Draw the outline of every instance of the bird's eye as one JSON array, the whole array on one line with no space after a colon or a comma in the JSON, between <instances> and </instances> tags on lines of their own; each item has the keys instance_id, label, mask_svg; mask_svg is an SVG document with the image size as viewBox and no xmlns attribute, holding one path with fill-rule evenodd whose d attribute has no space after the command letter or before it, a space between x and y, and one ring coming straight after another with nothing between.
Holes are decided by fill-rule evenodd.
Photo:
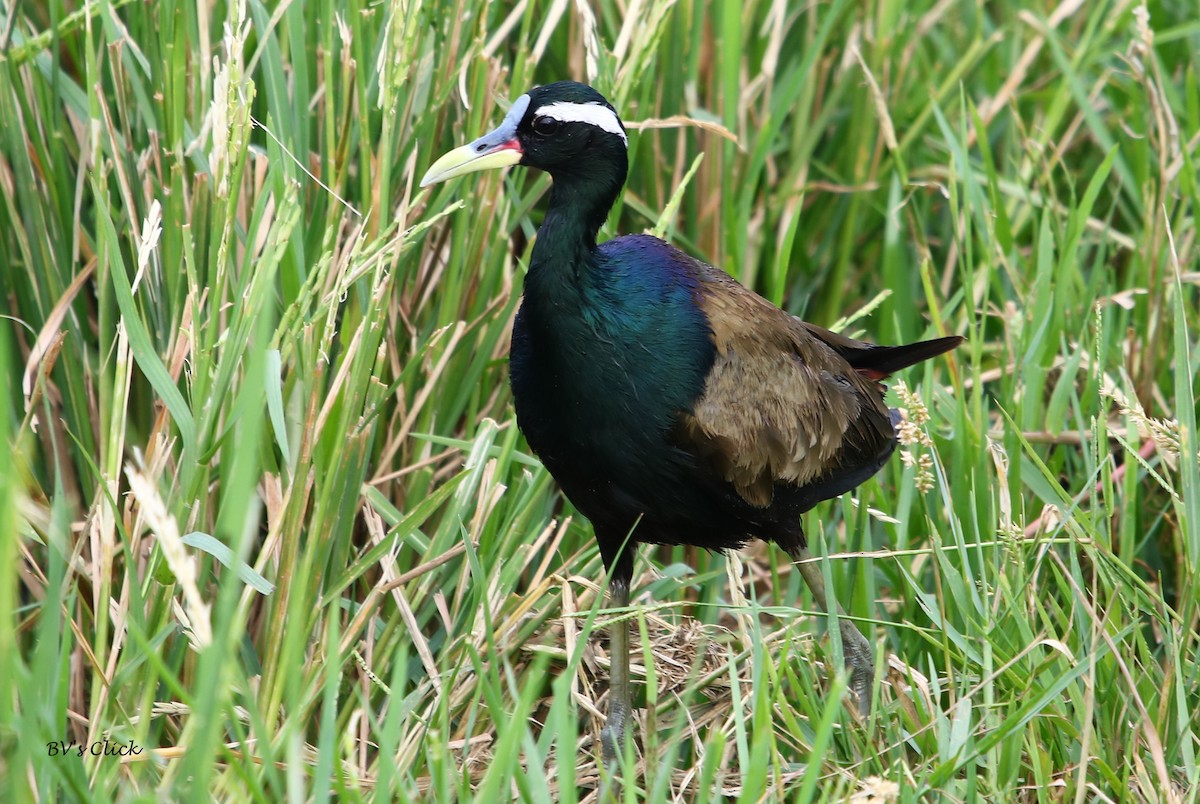
<instances>
[{"instance_id":1,"label":"bird's eye","mask_svg":"<svg viewBox=\"0 0 1200 804\"><path fill-rule=\"evenodd\" d=\"M546 136L556 133L560 125L560 121L554 118L547 116L540 116L535 118L532 124L533 131L539 135Z\"/></svg>"}]
</instances>

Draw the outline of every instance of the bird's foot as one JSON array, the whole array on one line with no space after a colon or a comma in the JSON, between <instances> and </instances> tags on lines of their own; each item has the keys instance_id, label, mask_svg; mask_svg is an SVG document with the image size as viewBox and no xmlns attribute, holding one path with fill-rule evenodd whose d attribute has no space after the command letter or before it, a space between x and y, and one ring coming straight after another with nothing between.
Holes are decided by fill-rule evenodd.
<instances>
[{"instance_id":1,"label":"bird's foot","mask_svg":"<svg viewBox=\"0 0 1200 804\"><path fill-rule=\"evenodd\" d=\"M856 700L856 707L860 716L864 718L869 717L872 706L874 671L873 662L865 666L856 666L851 668L850 686L854 693Z\"/></svg>"},{"instance_id":2,"label":"bird's foot","mask_svg":"<svg viewBox=\"0 0 1200 804\"><path fill-rule=\"evenodd\" d=\"M871 711L875 670L873 652L870 644L860 631L851 623L843 622L841 628L844 658L850 671L850 686L855 695L858 712L863 718L867 718Z\"/></svg>"}]
</instances>

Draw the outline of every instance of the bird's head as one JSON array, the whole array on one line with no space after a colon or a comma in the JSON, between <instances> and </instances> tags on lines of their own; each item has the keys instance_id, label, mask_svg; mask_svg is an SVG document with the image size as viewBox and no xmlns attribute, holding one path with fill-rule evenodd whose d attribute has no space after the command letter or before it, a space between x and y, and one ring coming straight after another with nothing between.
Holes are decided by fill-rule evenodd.
<instances>
[{"instance_id":1,"label":"bird's head","mask_svg":"<svg viewBox=\"0 0 1200 804\"><path fill-rule=\"evenodd\" d=\"M467 173L518 164L545 170L556 179L614 173L614 166L619 168L620 183L625 179L628 140L625 129L612 105L592 87L577 82L563 81L535 88L517 98L503 121L497 128L481 137L444 155L431 166L421 181L422 188Z\"/></svg>"}]
</instances>

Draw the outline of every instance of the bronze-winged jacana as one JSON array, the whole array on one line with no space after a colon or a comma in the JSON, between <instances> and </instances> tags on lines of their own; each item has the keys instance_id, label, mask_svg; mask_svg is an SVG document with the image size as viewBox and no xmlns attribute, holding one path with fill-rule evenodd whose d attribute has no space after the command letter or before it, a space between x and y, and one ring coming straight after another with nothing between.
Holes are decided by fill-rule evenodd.
<instances>
[{"instance_id":1,"label":"bronze-winged jacana","mask_svg":"<svg viewBox=\"0 0 1200 804\"><path fill-rule=\"evenodd\" d=\"M853 340L799 320L737 283L731 277L651 235L627 235L597 244L597 234L627 180L627 132L611 104L593 88L571 81L536 87L516 99L499 128L439 158L422 180L421 187L471 172L517 164L542 169L553 177L549 205L537 235L512 336L510 378L519 428L572 503L592 522L615 606L629 606L635 544L690 544L714 550L737 548L754 538L774 541L795 560L819 607L838 612L807 549L800 514L863 483L882 467L895 449L894 413L885 405L882 381L891 373L950 350L963 339L946 337L889 348ZM628 625L618 625L611 634L610 705L602 737L606 762L618 754L630 712ZM870 708L874 670L872 645L849 620L838 623L853 689L863 712Z\"/></svg>"}]
</instances>

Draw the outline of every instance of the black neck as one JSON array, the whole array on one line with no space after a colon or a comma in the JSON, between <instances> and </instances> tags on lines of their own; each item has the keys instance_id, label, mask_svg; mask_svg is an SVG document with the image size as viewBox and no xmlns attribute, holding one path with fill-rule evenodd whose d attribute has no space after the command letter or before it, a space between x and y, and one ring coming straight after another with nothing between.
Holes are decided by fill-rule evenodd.
<instances>
[{"instance_id":1,"label":"black neck","mask_svg":"<svg viewBox=\"0 0 1200 804\"><path fill-rule=\"evenodd\" d=\"M532 257L531 273L547 267L557 269L576 265L577 258L594 250L598 233L624 185L628 167L627 155L623 147L610 149L608 153L592 153L587 162L566 170L552 171L553 183L546 215L540 228Z\"/></svg>"}]
</instances>

